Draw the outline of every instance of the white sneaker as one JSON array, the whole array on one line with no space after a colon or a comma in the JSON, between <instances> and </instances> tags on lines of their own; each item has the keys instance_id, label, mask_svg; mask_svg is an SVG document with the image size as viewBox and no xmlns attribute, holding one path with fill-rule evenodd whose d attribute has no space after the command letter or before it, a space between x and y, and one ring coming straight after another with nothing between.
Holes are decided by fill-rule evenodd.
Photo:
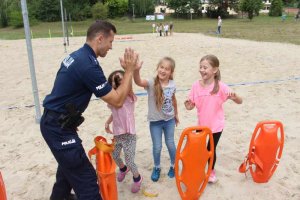
<instances>
[{"instance_id":1,"label":"white sneaker","mask_svg":"<svg viewBox=\"0 0 300 200\"><path fill-rule=\"evenodd\" d=\"M209 177L208 182L208 183L212 183L212 184L217 182L217 178L216 175L215 170L212 170L212 171Z\"/></svg>"}]
</instances>

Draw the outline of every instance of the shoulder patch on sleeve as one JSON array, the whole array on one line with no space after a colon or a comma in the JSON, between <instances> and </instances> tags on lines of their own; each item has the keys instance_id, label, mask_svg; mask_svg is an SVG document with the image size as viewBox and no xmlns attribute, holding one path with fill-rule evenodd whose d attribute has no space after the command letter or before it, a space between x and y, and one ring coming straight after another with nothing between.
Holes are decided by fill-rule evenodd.
<instances>
[{"instance_id":1,"label":"shoulder patch on sleeve","mask_svg":"<svg viewBox=\"0 0 300 200\"><path fill-rule=\"evenodd\" d=\"M74 58L72 58L69 54L63 61L63 65L67 68L74 62Z\"/></svg>"},{"instance_id":2,"label":"shoulder patch on sleeve","mask_svg":"<svg viewBox=\"0 0 300 200\"><path fill-rule=\"evenodd\" d=\"M96 87L96 90L100 90L105 87L108 82L106 80L106 82Z\"/></svg>"}]
</instances>

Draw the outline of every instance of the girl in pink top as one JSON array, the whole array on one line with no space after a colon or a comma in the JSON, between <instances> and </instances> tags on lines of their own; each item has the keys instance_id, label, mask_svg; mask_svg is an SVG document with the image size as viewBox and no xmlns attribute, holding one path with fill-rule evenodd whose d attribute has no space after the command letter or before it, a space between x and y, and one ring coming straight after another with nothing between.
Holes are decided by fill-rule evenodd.
<instances>
[{"instance_id":1,"label":"girl in pink top","mask_svg":"<svg viewBox=\"0 0 300 200\"><path fill-rule=\"evenodd\" d=\"M112 155L116 163L120 169L117 176L117 181L122 182L130 169L133 175L133 183L130 190L134 193L139 192L141 185L143 179L139 173L136 164L134 163L136 144L136 135L134 115L134 105L137 99L132 90L131 91L124 102L123 107L119 108L114 107L108 104L108 106L112 112L111 116L109 117L105 124L105 128L106 132L114 135L115 144L115 148ZM111 73L108 79L108 81L114 89L117 89L123 79L124 71L118 70ZM126 166L120 156L120 154L123 147ZM111 131L110 126L111 121L113 131Z\"/></svg>"},{"instance_id":2,"label":"girl in pink top","mask_svg":"<svg viewBox=\"0 0 300 200\"><path fill-rule=\"evenodd\" d=\"M221 77L219 67L219 61L217 57L213 55L207 55L201 58L200 63L199 71L202 79L197 81L193 83L192 88L189 94L188 100L185 101L185 106L187 110L192 110L196 106L197 109L198 123L199 126L206 126L210 128L213 133L214 145L215 152L214 150L213 170L209 178L209 183L215 183L217 180L214 168L216 160L216 147L223 131L225 118L224 115L223 103L228 99L230 99L238 104L242 104L242 99L225 84L220 81ZM210 150L210 146L208 145L207 149Z\"/></svg>"}]
</instances>

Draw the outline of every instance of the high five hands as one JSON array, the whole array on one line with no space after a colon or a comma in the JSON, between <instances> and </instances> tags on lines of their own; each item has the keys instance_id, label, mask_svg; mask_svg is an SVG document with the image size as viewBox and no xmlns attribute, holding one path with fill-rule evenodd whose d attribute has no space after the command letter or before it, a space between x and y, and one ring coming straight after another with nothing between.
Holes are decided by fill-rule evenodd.
<instances>
[{"instance_id":1,"label":"high five hands","mask_svg":"<svg viewBox=\"0 0 300 200\"><path fill-rule=\"evenodd\" d=\"M134 52L134 50L130 48L126 48L124 53L123 58L119 58L120 62L120 63L122 67L125 71L130 71L132 72L138 68L141 68L142 62L140 65L139 61L139 57L138 53Z\"/></svg>"}]
</instances>

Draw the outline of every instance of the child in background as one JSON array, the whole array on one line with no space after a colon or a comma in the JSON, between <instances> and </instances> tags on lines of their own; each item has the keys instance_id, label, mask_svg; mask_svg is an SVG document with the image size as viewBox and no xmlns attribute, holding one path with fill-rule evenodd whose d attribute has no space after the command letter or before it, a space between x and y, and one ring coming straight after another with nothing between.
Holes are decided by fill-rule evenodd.
<instances>
[{"instance_id":1,"label":"child in background","mask_svg":"<svg viewBox=\"0 0 300 200\"><path fill-rule=\"evenodd\" d=\"M217 34L221 34L221 30L222 22L221 16L218 16L217 30Z\"/></svg>"},{"instance_id":2,"label":"child in background","mask_svg":"<svg viewBox=\"0 0 300 200\"><path fill-rule=\"evenodd\" d=\"M169 28L169 24L167 22L164 26L164 30L165 36L168 36Z\"/></svg>"},{"instance_id":3,"label":"child in background","mask_svg":"<svg viewBox=\"0 0 300 200\"><path fill-rule=\"evenodd\" d=\"M140 74L141 62L138 69L134 73L134 80L137 85L146 89L148 94L148 119L150 123L149 127L150 127L151 138L153 143L153 150L154 166L151 178L154 182L158 181L160 177L161 166L160 165L160 161L162 146L162 135L164 132L165 142L169 152L170 160L170 166L168 174L170 178L174 178L174 166L175 160L176 148L174 140L174 135L175 125L179 124L177 108L177 103L175 95L176 89L175 83L173 79L173 75L175 67L175 62L172 58L168 57L163 57L159 62L157 66L157 73L156 77L148 79L150 80L141 79Z\"/></svg>"},{"instance_id":4,"label":"child in background","mask_svg":"<svg viewBox=\"0 0 300 200\"><path fill-rule=\"evenodd\" d=\"M212 169L213 169L209 178L209 183L215 183L217 180L215 171L214 167L216 162L216 148L224 127L224 123L225 119L224 114L223 104L227 99L231 99L233 101L238 104L242 104L242 98L240 97L227 86L227 85L220 81L221 77L219 67L219 61L217 57L213 55L207 55L200 59L200 64L199 71L202 79L195 81L190 92L188 100L185 101L185 106L187 110L192 110L196 106L197 109L198 123L199 126L207 126L212 130L214 142L214 157ZM209 141L207 149L210 150Z\"/></svg>"},{"instance_id":5,"label":"child in background","mask_svg":"<svg viewBox=\"0 0 300 200\"><path fill-rule=\"evenodd\" d=\"M163 33L163 26L161 22L158 27L159 36L164 36L162 35Z\"/></svg>"},{"instance_id":6,"label":"child in background","mask_svg":"<svg viewBox=\"0 0 300 200\"><path fill-rule=\"evenodd\" d=\"M115 144L115 148L112 154L113 158L120 169L117 175L117 181L122 182L130 169L133 175L133 183L131 187L131 192L135 193L139 191L140 189L143 178L139 173L136 165L134 162L136 146L136 135L134 115L134 105L137 99L132 90L127 97L122 107L120 108L116 108L108 104L108 107L111 109L112 113L108 119L105 124L105 128L106 132L114 135ZM118 70L111 73L108 79L108 81L114 89L117 89L121 83L122 79L124 75L124 71ZM124 152L126 166L120 156L122 147ZM113 130L112 132L109 125L113 121Z\"/></svg>"},{"instance_id":7,"label":"child in background","mask_svg":"<svg viewBox=\"0 0 300 200\"><path fill-rule=\"evenodd\" d=\"M173 34L173 26L174 28L173 22L170 22L170 27L169 25L170 31L170 36L174 35Z\"/></svg>"}]
</instances>

